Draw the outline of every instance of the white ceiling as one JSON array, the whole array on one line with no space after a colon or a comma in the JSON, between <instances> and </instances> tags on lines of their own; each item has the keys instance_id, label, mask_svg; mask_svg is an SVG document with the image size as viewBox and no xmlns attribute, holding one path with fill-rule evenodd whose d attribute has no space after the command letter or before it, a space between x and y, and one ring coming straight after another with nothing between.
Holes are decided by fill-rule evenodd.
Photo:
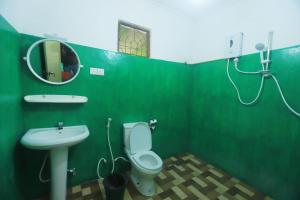
<instances>
[{"instance_id":1,"label":"white ceiling","mask_svg":"<svg viewBox=\"0 0 300 200\"><path fill-rule=\"evenodd\" d=\"M150 0L157 3L158 3L162 6L167 7L174 10L182 13L197 20L201 17L204 12L208 12L212 10L215 6L219 6L225 2L221 0ZM234 1L235 0L226 0L226 3Z\"/></svg>"}]
</instances>

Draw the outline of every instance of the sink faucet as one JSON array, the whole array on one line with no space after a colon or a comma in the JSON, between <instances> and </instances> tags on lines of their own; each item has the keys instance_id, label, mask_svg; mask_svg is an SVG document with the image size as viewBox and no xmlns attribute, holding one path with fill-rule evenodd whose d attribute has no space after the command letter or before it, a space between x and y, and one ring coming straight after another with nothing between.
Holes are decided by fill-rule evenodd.
<instances>
[{"instance_id":1,"label":"sink faucet","mask_svg":"<svg viewBox=\"0 0 300 200\"><path fill-rule=\"evenodd\" d=\"M58 130L62 130L63 128L63 124L64 126L63 122L58 122L57 126Z\"/></svg>"}]
</instances>

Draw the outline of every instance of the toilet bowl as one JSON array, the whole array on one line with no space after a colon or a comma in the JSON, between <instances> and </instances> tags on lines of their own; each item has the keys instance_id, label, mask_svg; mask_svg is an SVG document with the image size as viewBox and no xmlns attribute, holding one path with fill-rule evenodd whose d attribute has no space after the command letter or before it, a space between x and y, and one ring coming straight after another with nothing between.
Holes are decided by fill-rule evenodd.
<instances>
[{"instance_id":1,"label":"toilet bowl","mask_svg":"<svg viewBox=\"0 0 300 200\"><path fill-rule=\"evenodd\" d=\"M147 123L143 122L138 122L136 123L129 123L123 124L124 132L124 137L125 151L131 163L130 178L136 188L139 192L145 196L153 196L156 192L156 185L154 179L160 172L162 169L162 165L163 163L161 159L155 152L151 151L152 145L151 132L149 127Z\"/></svg>"}]
</instances>

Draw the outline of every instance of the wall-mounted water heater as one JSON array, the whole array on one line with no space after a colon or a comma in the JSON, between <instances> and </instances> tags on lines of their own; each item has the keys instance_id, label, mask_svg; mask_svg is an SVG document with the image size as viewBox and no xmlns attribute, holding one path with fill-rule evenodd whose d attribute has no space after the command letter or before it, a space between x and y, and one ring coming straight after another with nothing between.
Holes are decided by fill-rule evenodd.
<instances>
[{"instance_id":1,"label":"wall-mounted water heater","mask_svg":"<svg viewBox=\"0 0 300 200\"><path fill-rule=\"evenodd\" d=\"M243 37L243 33L237 33L239 34L232 35L226 38L225 47L225 57L226 59L239 57L240 56L242 55L242 49Z\"/></svg>"}]
</instances>

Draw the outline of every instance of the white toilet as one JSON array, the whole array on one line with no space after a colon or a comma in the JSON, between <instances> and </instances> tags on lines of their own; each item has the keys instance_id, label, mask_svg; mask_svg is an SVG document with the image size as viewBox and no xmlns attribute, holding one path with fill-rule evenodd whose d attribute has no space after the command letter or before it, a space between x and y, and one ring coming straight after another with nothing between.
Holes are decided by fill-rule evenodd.
<instances>
[{"instance_id":1,"label":"white toilet","mask_svg":"<svg viewBox=\"0 0 300 200\"><path fill-rule=\"evenodd\" d=\"M127 123L123 124L124 132L124 137L125 151L131 163L131 167L130 178L136 188L139 192L145 196L153 196L156 192L156 187L154 179L159 173L162 169L163 162L159 156L151 150L152 146L152 142L151 133L148 123L142 122L138 122L134 123Z\"/></svg>"}]
</instances>

